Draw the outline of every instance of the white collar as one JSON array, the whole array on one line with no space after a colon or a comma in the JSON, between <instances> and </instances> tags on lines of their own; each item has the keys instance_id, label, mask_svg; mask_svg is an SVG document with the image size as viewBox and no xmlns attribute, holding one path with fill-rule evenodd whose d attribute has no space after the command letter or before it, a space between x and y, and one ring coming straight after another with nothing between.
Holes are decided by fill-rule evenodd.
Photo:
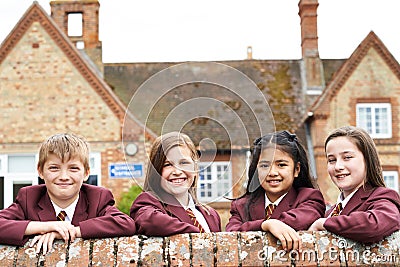
<instances>
[{"instance_id":1,"label":"white collar","mask_svg":"<svg viewBox=\"0 0 400 267\"><path fill-rule=\"evenodd\" d=\"M343 193L341 192L338 197L336 202L337 204L341 203L342 205L342 210L345 207L352 197L359 189L359 188L355 190L345 198L343 200Z\"/></svg>"},{"instance_id":2,"label":"white collar","mask_svg":"<svg viewBox=\"0 0 400 267\"><path fill-rule=\"evenodd\" d=\"M191 210L195 209L195 204L193 199L191 195L189 193L188 196L188 205L186 206L182 205L185 210L187 210L189 207Z\"/></svg>"},{"instance_id":3,"label":"white collar","mask_svg":"<svg viewBox=\"0 0 400 267\"><path fill-rule=\"evenodd\" d=\"M286 193L285 193L274 202L271 202L266 194L265 195L265 207L266 207L270 204L274 204L275 206L279 205L279 204L283 198L288 194Z\"/></svg>"},{"instance_id":4,"label":"white collar","mask_svg":"<svg viewBox=\"0 0 400 267\"><path fill-rule=\"evenodd\" d=\"M51 202L54 208L56 216L63 210L66 212L67 216L65 219L65 221L72 221L73 216L76 208L77 203L79 199L79 194L75 201L70 204L69 206L64 209L61 208L57 205L51 200Z\"/></svg>"}]
</instances>

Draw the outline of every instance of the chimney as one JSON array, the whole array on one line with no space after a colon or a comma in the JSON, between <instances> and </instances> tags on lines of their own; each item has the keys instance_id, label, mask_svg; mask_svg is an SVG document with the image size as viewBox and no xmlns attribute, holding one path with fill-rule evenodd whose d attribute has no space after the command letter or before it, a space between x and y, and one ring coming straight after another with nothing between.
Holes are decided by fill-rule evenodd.
<instances>
[{"instance_id":1,"label":"chimney","mask_svg":"<svg viewBox=\"0 0 400 267\"><path fill-rule=\"evenodd\" d=\"M252 46L248 46L247 49L247 59L249 60L253 59L252 54Z\"/></svg>"},{"instance_id":2,"label":"chimney","mask_svg":"<svg viewBox=\"0 0 400 267\"><path fill-rule=\"evenodd\" d=\"M100 71L103 74L102 51L102 44L99 40L99 9L100 5L98 0L55 0L50 2L51 10L51 16L52 18L70 39L78 49L83 50L89 57ZM81 30L70 34L73 26ZM77 23L81 23L80 25L72 24L74 18L78 18Z\"/></svg>"},{"instance_id":3,"label":"chimney","mask_svg":"<svg viewBox=\"0 0 400 267\"><path fill-rule=\"evenodd\" d=\"M325 86L325 82L323 74L323 67L321 59L319 58L317 24L317 16L318 0L300 0L298 5L299 7L299 12L301 28L301 35L302 61L302 71L305 73L303 81L307 95L319 95Z\"/></svg>"},{"instance_id":4,"label":"chimney","mask_svg":"<svg viewBox=\"0 0 400 267\"><path fill-rule=\"evenodd\" d=\"M318 49L318 45L317 22L317 9L319 5L318 0L300 0L298 5L299 7L299 14L301 22L300 21L301 27L301 36L302 56L303 58L308 57L319 57Z\"/></svg>"}]
</instances>

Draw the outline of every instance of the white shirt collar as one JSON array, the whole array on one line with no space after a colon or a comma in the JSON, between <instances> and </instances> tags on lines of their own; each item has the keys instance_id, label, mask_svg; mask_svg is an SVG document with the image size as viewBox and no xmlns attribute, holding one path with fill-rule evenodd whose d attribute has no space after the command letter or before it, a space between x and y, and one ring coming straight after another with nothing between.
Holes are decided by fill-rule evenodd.
<instances>
[{"instance_id":1,"label":"white shirt collar","mask_svg":"<svg viewBox=\"0 0 400 267\"><path fill-rule=\"evenodd\" d=\"M63 210L65 211L67 215L65 219L65 221L72 221L73 216L76 208L77 203L79 199L79 194L78 196L74 202L69 205L69 206L64 209L63 209L58 206L51 200L51 202L54 208L56 216Z\"/></svg>"},{"instance_id":2,"label":"white shirt collar","mask_svg":"<svg viewBox=\"0 0 400 267\"><path fill-rule=\"evenodd\" d=\"M356 190L355 190L345 198L343 200L343 195L342 191L339 195L336 203L338 204L341 203L342 205L342 210L345 207L352 197L358 190L357 188Z\"/></svg>"},{"instance_id":3,"label":"white shirt collar","mask_svg":"<svg viewBox=\"0 0 400 267\"><path fill-rule=\"evenodd\" d=\"M188 199L189 197L188 204L189 205L185 206L182 205L185 210L187 210L189 208L193 209L191 210L195 209L195 205L192 197L189 193L188 195Z\"/></svg>"},{"instance_id":4,"label":"white shirt collar","mask_svg":"<svg viewBox=\"0 0 400 267\"><path fill-rule=\"evenodd\" d=\"M205 219L202 213L198 210L196 208L195 204L191 195L189 193L189 199L187 207L182 205L182 207L186 210L190 208L194 214L196 218L196 219L200 224L204 230L206 232L210 232L210 230L206 220Z\"/></svg>"},{"instance_id":5,"label":"white shirt collar","mask_svg":"<svg viewBox=\"0 0 400 267\"><path fill-rule=\"evenodd\" d=\"M271 202L266 194L265 195L265 208L270 204L275 204L273 205L278 206L281 201L287 194L288 193L285 193L274 202Z\"/></svg>"}]
</instances>

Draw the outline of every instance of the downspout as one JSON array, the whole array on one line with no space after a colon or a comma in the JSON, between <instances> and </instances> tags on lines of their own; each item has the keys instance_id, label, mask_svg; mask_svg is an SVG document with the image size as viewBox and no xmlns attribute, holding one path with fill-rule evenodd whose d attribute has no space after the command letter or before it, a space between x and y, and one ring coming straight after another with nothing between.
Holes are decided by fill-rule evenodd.
<instances>
[{"instance_id":1,"label":"downspout","mask_svg":"<svg viewBox=\"0 0 400 267\"><path fill-rule=\"evenodd\" d=\"M245 183L242 184L243 189L246 190L249 179L248 174L248 170L250 165L251 157L251 152L252 151L248 150L246 152L246 179Z\"/></svg>"},{"instance_id":2,"label":"downspout","mask_svg":"<svg viewBox=\"0 0 400 267\"><path fill-rule=\"evenodd\" d=\"M310 124L309 122L311 117L313 116L313 112L308 112L308 117L305 121L304 126L305 127L306 143L309 156L310 168L311 173L312 177L316 180L317 179L316 164L314 155L313 142L311 135Z\"/></svg>"}]
</instances>

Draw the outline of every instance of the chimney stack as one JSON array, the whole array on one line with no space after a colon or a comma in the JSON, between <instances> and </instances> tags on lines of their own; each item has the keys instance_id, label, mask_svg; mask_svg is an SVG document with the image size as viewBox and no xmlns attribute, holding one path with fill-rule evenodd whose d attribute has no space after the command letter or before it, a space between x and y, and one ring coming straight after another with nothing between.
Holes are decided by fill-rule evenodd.
<instances>
[{"instance_id":1,"label":"chimney stack","mask_svg":"<svg viewBox=\"0 0 400 267\"><path fill-rule=\"evenodd\" d=\"M317 9L319 4L317 0L300 0L298 5L299 7L299 15L301 20L300 25L301 23L301 36L302 56L303 58L308 57L319 57L318 48L318 43L317 20Z\"/></svg>"},{"instance_id":2,"label":"chimney stack","mask_svg":"<svg viewBox=\"0 0 400 267\"><path fill-rule=\"evenodd\" d=\"M74 44L77 48L85 51L86 53L103 74L102 51L102 44L99 40L99 9L100 5L98 0L54 0L50 1L51 11L51 17L58 25ZM68 31L70 15L76 14L81 15L82 19L82 32L80 36L69 36Z\"/></svg>"},{"instance_id":3,"label":"chimney stack","mask_svg":"<svg viewBox=\"0 0 400 267\"><path fill-rule=\"evenodd\" d=\"M248 46L247 49L247 58L248 60L253 59L252 54L252 46Z\"/></svg>"},{"instance_id":4,"label":"chimney stack","mask_svg":"<svg viewBox=\"0 0 400 267\"><path fill-rule=\"evenodd\" d=\"M298 5L299 7L299 12L301 28L301 39L302 57L303 61L302 70L305 73L303 82L304 88L308 95L320 95L325 86L325 82L323 73L323 67L321 59L319 58L317 24L317 16L318 0L300 0Z\"/></svg>"}]
</instances>

